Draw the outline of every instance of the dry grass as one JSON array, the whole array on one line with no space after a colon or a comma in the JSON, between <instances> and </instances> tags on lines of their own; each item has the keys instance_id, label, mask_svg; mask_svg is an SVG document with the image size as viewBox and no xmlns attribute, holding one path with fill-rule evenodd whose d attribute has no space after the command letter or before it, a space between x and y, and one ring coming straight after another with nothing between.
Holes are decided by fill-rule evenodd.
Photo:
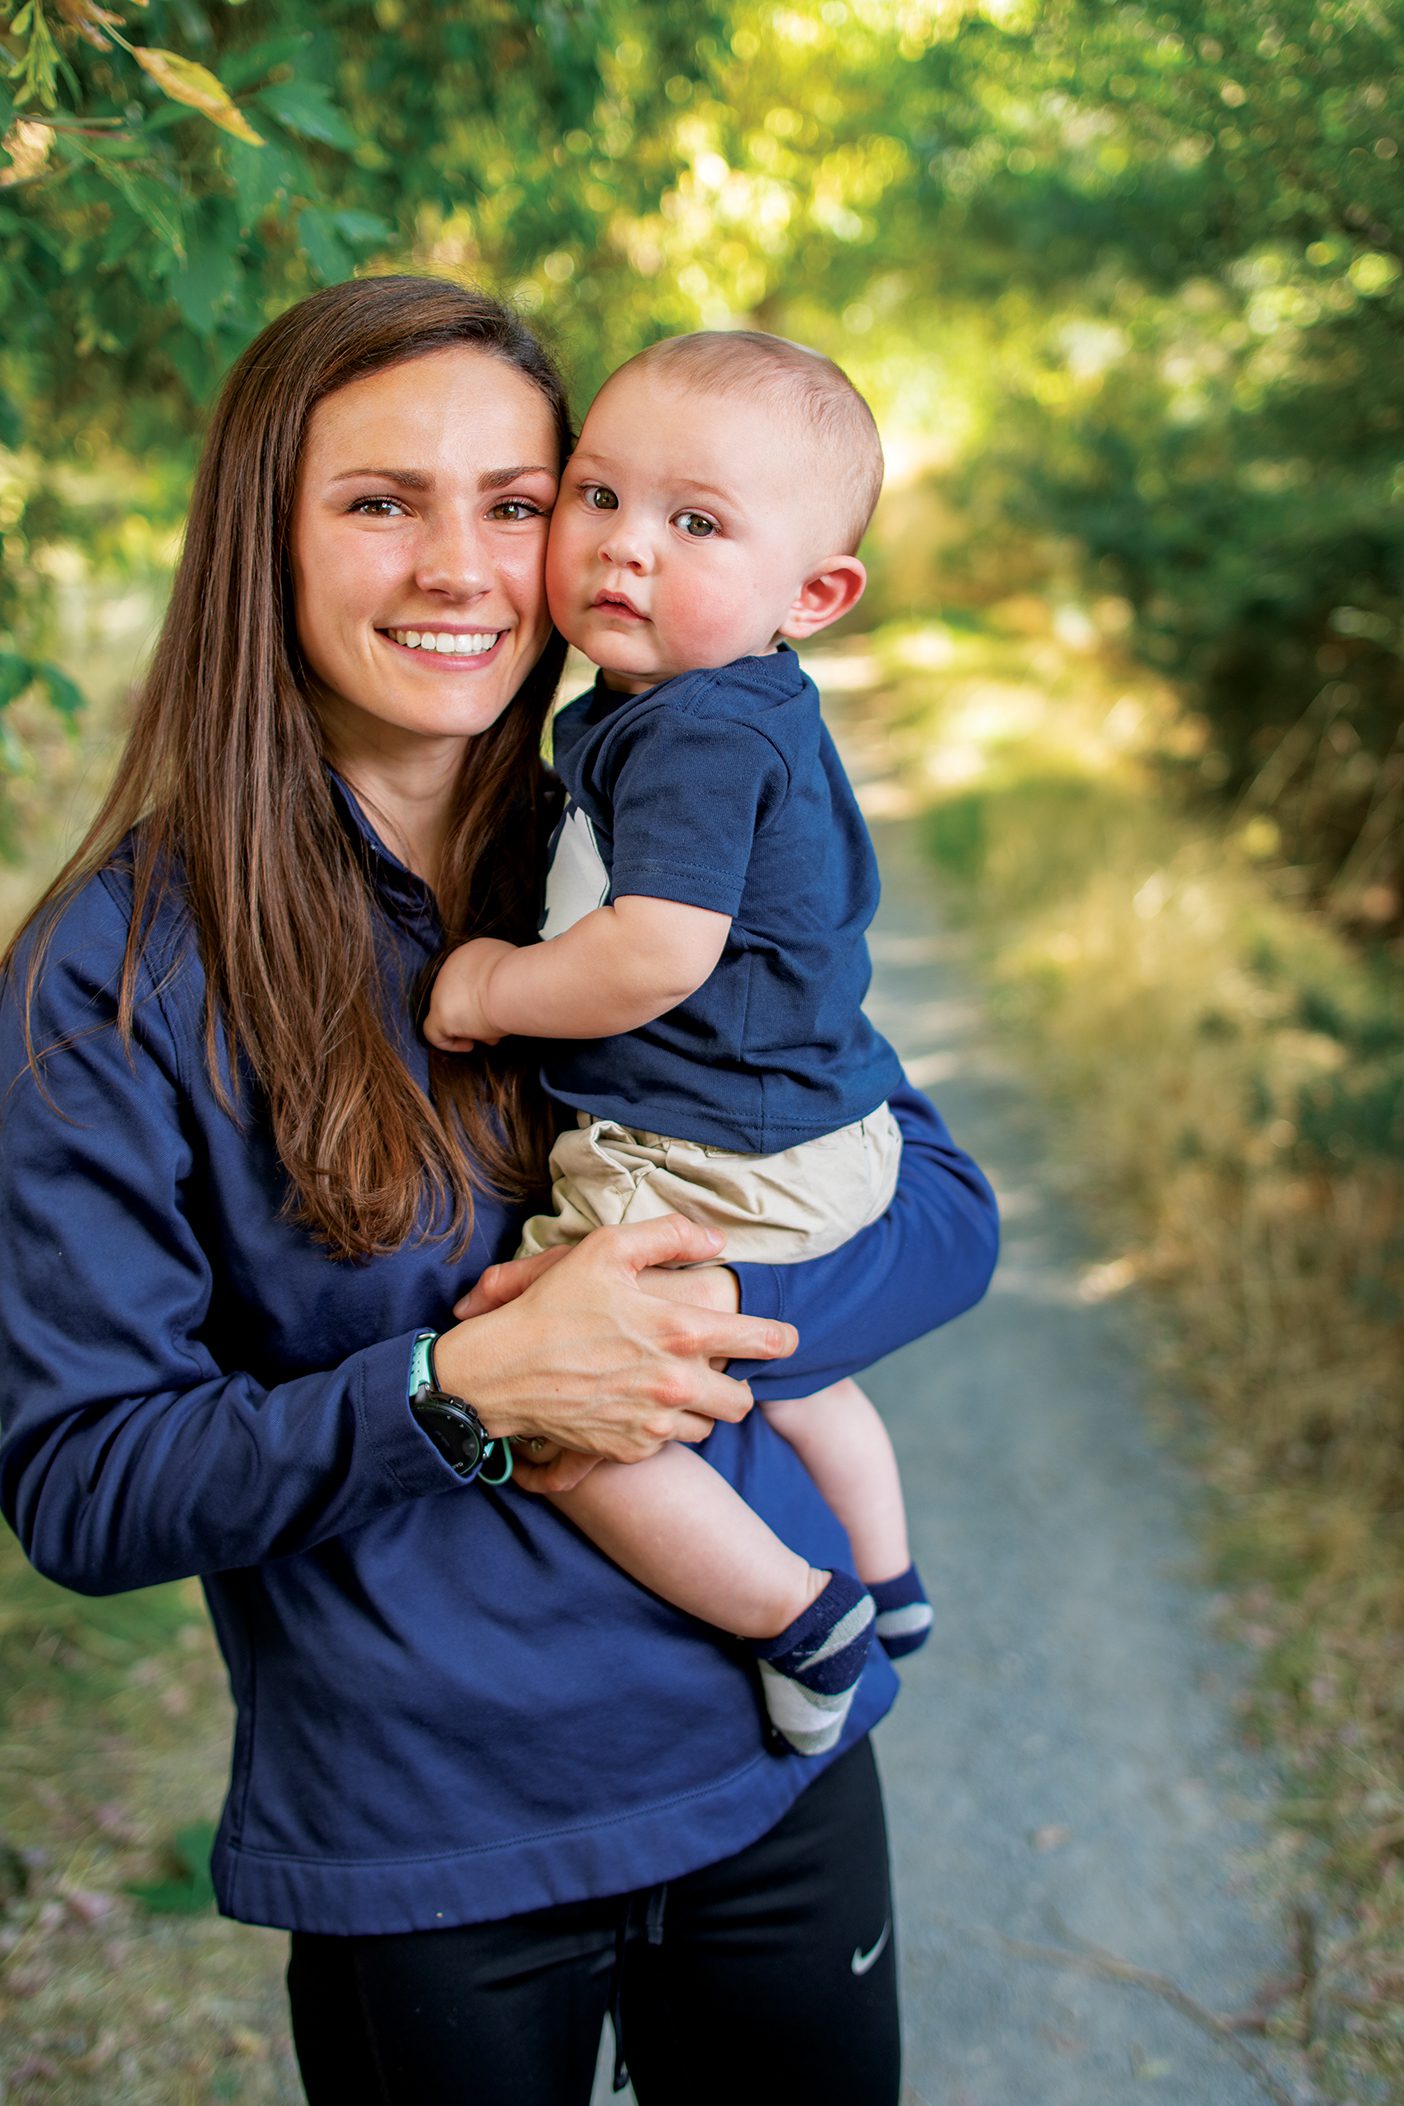
<instances>
[{"instance_id":1,"label":"dry grass","mask_svg":"<svg viewBox=\"0 0 1404 2106\"><path fill-rule=\"evenodd\" d=\"M980 938L1002 1013L1058 1104L1068 1166L1113 1252L1096 1277L1107 1294L1143 1285L1160 1316L1167 1392L1202 1400L1190 1433L1216 1494L1216 1555L1261 1671L1249 1724L1290 1767L1283 1878L1308 1957L1275 2018L1310 2047L1323 2084L1347 2100L1401 2096L1404 2083L1404 1381L1400 1293L1404 1278L1404 1177L1399 1150L1404 1061L1404 978L1395 959L1367 959L1294 903L1291 875L1272 868L1273 830L1260 814L1225 820L1177 796L1172 778L1190 773L1200 734L1169 693L1125 665L1082 612L1055 621L1023 602L997 611L990 625L885 632L863 646L904 789L923 812L932 853Z\"/></svg>"},{"instance_id":2,"label":"dry grass","mask_svg":"<svg viewBox=\"0 0 1404 2106\"><path fill-rule=\"evenodd\" d=\"M44 1582L25 1567L14 1539L0 1530L0 2096L18 2106L58 2100L69 2106L204 2106L221 2099L247 2106L286 2106L302 2096L293 2071L281 1993L284 1938L220 1921L171 1846L188 1831L197 1854L224 1792L230 1724L228 1689L194 1585L99 1601L82 1600ZM159 1888L155 1912L130 1890Z\"/></svg>"}]
</instances>

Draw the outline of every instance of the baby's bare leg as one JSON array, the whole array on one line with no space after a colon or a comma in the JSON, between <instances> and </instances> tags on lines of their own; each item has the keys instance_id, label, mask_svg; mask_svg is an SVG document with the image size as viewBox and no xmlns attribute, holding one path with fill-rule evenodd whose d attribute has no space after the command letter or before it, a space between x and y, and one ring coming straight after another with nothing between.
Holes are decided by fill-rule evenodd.
<instances>
[{"instance_id":1,"label":"baby's bare leg","mask_svg":"<svg viewBox=\"0 0 1404 2106\"><path fill-rule=\"evenodd\" d=\"M764 1701L777 1743L807 1755L823 1753L838 1743L876 1627L874 1601L851 1574L816 1570L781 1542L720 1475L687 1448L671 1445L639 1465L599 1464L572 1491L547 1496L620 1568L686 1613L746 1638L757 1662Z\"/></svg>"},{"instance_id":2,"label":"baby's bare leg","mask_svg":"<svg viewBox=\"0 0 1404 2106\"><path fill-rule=\"evenodd\" d=\"M547 1496L622 1570L676 1607L716 1627L742 1637L763 1639L777 1636L816 1600L830 1578L788 1548L717 1472L687 1447L672 1444L638 1464L599 1463L571 1492Z\"/></svg>"},{"instance_id":3,"label":"baby's bare leg","mask_svg":"<svg viewBox=\"0 0 1404 2106\"><path fill-rule=\"evenodd\" d=\"M808 1398L764 1403L761 1408L770 1424L795 1448L825 1500L846 1528L859 1576L870 1586L902 1575L912 1563L898 1465L885 1425L872 1403L855 1382L846 1379Z\"/></svg>"}]
</instances>

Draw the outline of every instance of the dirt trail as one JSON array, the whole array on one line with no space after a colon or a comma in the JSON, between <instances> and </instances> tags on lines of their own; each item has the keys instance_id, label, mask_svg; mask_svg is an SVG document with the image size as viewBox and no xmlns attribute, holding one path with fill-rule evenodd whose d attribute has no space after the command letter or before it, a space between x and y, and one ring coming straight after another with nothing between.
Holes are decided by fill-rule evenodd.
<instances>
[{"instance_id":1,"label":"dirt trail","mask_svg":"<svg viewBox=\"0 0 1404 2106\"><path fill-rule=\"evenodd\" d=\"M1000 1190L1006 1241L994 1289L980 1311L885 1363L870 1382L901 1451L918 1552L938 1612L933 1641L908 1671L903 1700L877 1738L890 1800L903 1943L909 2106L1119 2106L1144 2097L1166 2106L1260 2106L1273 2089L1165 1998L1106 1975L1051 1966L1011 1947L1095 1948L1176 1983L1209 2013L1243 2012L1266 1979L1292 1971L1259 1878L1271 1774L1236 1744L1232 1713L1243 1666L1214 1634L1214 1605L1200 1570L1194 1483L1149 1433L1134 1311L1099 1298L1096 1258L1050 1176L1030 1090L995 1055L961 945L940 927L936 882L905 825L875 825L885 880L870 1011ZM882 753L852 738L847 755L857 781L881 771ZM1279 2097L1306 2097L1298 2074L1272 2062Z\"/></svg>"}]
</instances>

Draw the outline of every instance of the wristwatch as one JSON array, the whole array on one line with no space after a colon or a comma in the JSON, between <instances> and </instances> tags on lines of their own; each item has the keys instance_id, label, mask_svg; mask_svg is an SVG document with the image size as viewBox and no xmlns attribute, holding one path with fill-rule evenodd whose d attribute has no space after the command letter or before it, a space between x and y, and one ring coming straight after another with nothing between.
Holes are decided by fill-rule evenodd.
<instances>
[{"instance_id":1,"label":"wristwatch","mask_svg":"<svg viewBox=\"0 0 1404 2106\"><path fill-rule=\"evenodd\" d=\"M452 1469L467 1483L478 1476L493 1445L473 1405L442 1390L437 1381L433 1352L437 1333L423 1330L413 1340L408 1385L408 1403L414 1419Z\"/></svg>"}]
</instances>

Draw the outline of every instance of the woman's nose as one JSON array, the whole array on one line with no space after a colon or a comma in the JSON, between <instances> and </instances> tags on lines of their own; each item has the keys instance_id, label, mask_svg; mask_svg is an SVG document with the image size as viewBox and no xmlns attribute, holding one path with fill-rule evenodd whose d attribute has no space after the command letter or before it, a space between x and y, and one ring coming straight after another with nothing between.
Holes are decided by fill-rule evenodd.
<instances>
[{"instance_id":1,"label":"woman's nose","mask_svg":"<svg viewBox=\"0 0 1404 2106\"><path fill-rule=\"evenodd\" d=\"M416 568L416 582L423 590L459 598L475 596L486 590L491 581L491 567L481 536L472 522L443 521L421 547Z\"/></svg>"}]
</instances>

